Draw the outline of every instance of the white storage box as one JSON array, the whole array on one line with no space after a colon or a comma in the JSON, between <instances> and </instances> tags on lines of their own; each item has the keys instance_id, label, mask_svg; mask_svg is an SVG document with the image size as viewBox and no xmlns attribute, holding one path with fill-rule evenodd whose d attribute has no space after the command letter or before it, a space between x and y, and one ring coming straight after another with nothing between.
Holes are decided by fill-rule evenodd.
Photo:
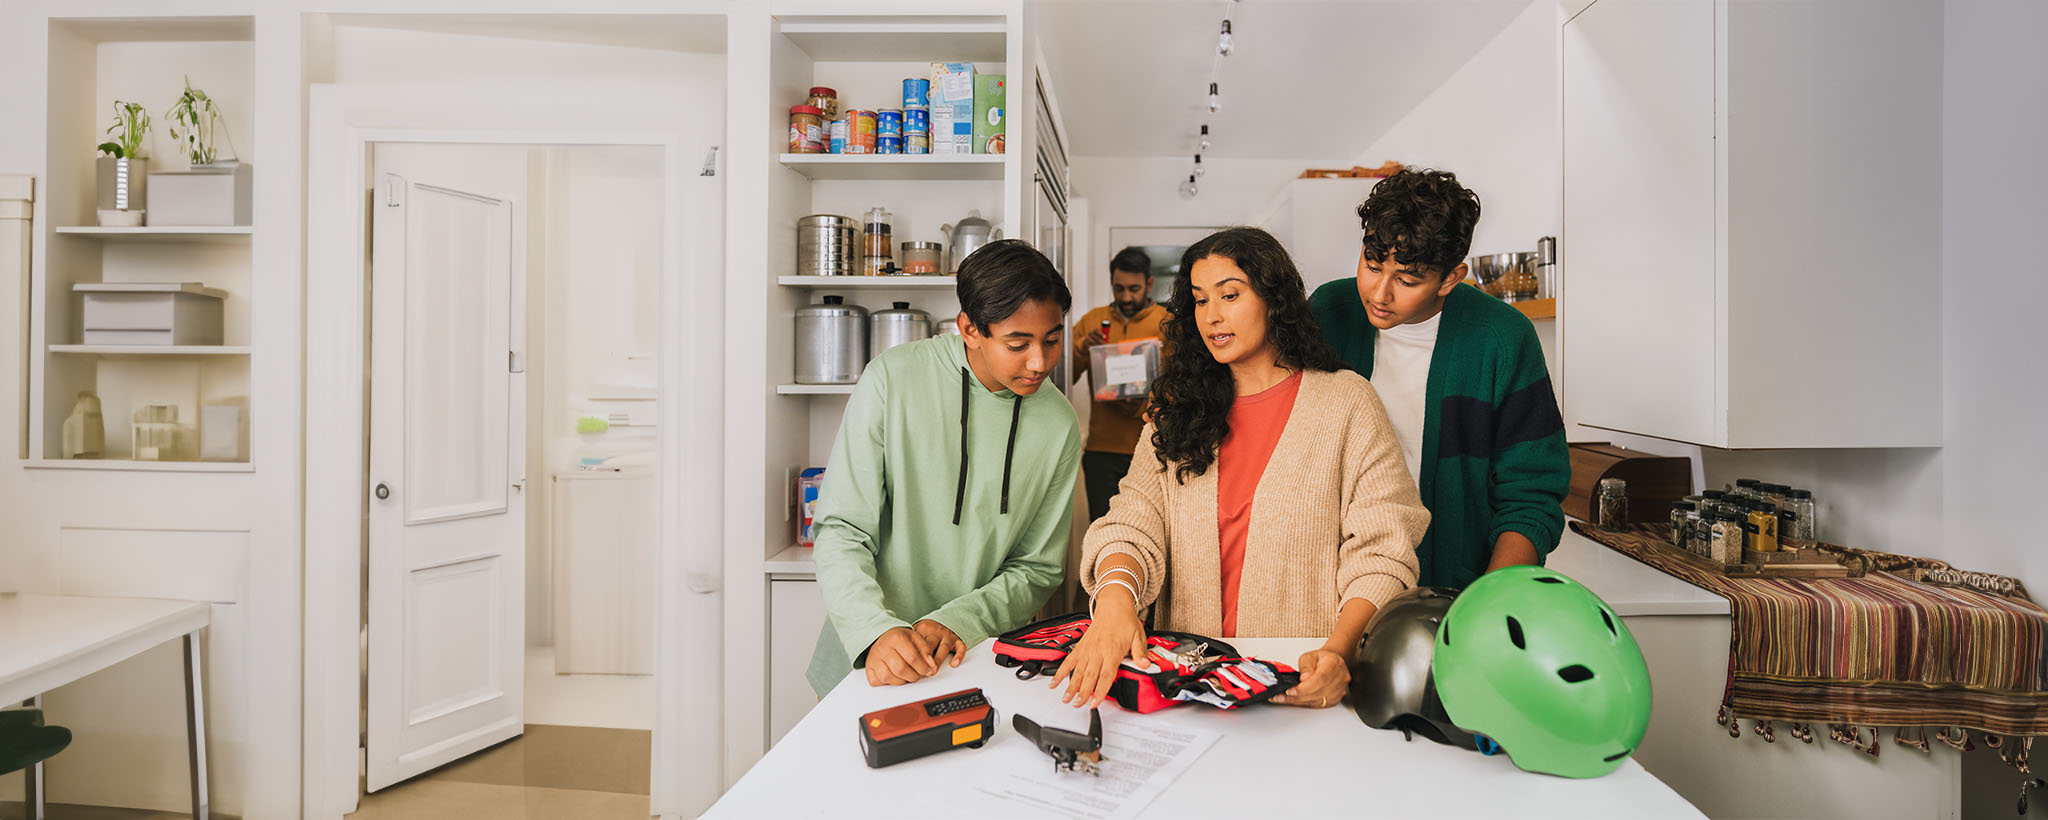
<instances>
[{"instance_id":1,"label":"white storage box","mask_svg":"<svg viewBox=\"0 0 2048 820\"><path fill-rule=\"evenodd\" d=\"M74 290L82 295L82 343L89 345L219 345L223 343L223 291L189 283L83 283L74 285Z\"/></svg>"},{"instance_id":2,"label":"white storage box","mask_svg":"<svg viewBox=\"0 0 2048 820\"><path fill-rule=\"evenodd\" d=\"M169 173L152 173L148 175L149 200L145 218L149 226L247 226L252 224L252 173L249 163L239 163L232 168Z\"/></svg>"}]
</instances>

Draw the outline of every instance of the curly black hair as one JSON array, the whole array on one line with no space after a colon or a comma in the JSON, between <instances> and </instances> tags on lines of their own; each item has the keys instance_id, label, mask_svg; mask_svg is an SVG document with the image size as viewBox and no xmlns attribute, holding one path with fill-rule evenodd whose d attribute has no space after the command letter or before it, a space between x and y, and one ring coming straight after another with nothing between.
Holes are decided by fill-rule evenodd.
<instances>
[{"instance_id":1,"label":"curly black hair","mask_svg":"<svg viewBox=\"0 0 2048 820\"><path fill-rule=\"evenodd\" d=\"M1461 185L1452 172L1427 169L1401 171L1378 182L1357 210L1363 231L1363 255L1374 262L1385 262L1390 256L1422 272L1440 275L1449 274L1466 256L1482 209L1477 194Z\"/></svg>"},{"instance_id":2,"label":"curly black hair","mask_svg":"<svg viewBox=\"0 0 2048 820\"><path fill-rule=\"evenodd\" d=\"M1176 482L1184 484L1188 477L1203 475L1216 459L1221 442L1229 431L1227 416L1237 393L1230 369L1207 352L1196 315L1191 272L1196 262L1212 255L1229 259L1244 271L1252 289L1266 305L1266 344L1274 348L1278 365L1294 370L1337 371L1344 364L1323 336L1309 306L1303 280L1287 251L1270 233L1255 227L1235 227L1204 237L1185 251L1169 308L1172 317L1162 326L1169 355L1154 386L1148 411L1155 424L1151 440L1162 471L1177 461Z\"/></svg>"}]
</instances>

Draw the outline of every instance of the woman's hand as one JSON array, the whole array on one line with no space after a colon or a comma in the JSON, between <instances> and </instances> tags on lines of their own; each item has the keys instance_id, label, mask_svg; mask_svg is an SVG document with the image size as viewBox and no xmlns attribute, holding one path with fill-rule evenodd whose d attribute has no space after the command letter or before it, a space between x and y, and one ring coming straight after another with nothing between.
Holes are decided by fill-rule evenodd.
<instances>
[{"instance_id":1,"label":"woman's hand","mask_svg":"<svg viewBox=\"0 0 2048 820\"><path fill-rule=\"evenodd\" d=\"M1079 708L1095 708L1104 700L1117 676L1117 669L1125 657L1132 658L1141 668L1152 669L1145 628L1137 615L1135 601L1123 585L1104 585L1097 590L1095 615L1088 629L1060 665L1049 687L1057 689L1064 680L1069 685L1061 701Z\"/></svg>"},{"instance_id":2,"label":"woman's hand","mask_svg":"<svg viewBox=\"0 0 2048 820\"><path fill-rule=\"evenodd\" d=\"M1275 703L1313 708L1324 708L1337 705L1348 691L1350 676L1347 662L1341 653L1327 648L1318 648L1300 655L1298 666L1302 676L1300 682L1286 693L1271 700Z\"/></svg>"}]
</instances>

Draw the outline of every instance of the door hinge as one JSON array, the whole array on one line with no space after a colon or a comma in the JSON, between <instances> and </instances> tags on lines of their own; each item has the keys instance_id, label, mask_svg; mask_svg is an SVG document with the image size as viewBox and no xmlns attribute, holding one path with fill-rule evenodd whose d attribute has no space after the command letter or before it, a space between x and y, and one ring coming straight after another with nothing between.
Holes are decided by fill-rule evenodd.
<instances>
[{"instance_id":1,"label":"door hinge","mask_svg":"<svg viewBox=\"0 0 2048 820\"><path fill-rule=\"evenodd\" d=\"M523 355L516 351L508 351L508 372L516 374L525 373L524 360Z\"/></svg>"},{"instance_id":2,"label":"door hinge","mask_svg":"<svg viewBox=\"0 0 2048 820\"><path fill-rule=\"evenodd\" d=\"M388 179L387 200L387 207L398 207L403 205L403 179L392 177Z\"/></svg>"}]
</instances>

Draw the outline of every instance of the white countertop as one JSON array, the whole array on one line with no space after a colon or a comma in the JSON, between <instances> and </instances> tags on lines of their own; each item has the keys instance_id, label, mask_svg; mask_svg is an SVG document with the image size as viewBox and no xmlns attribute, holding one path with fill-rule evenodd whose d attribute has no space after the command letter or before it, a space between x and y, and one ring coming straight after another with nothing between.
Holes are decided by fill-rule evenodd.
<instances>
[{"instance_id":1,"label":"white countertop","mask_svg":"<svg viewBox=\"0 0 2048 820\"><path fill-rule=\"evenodd\" d=\"M1349 708L1309 709L1263 705L1230 712L1192 703L1141 716L1105 704L1103 722L1139 721L1210 730L1222 736L1173 787L1149 806L1142 816L1163 818L1384 816L1389 817L1702 817L1701 813L1632 759L1605 778L1576 780L1522 772L1504 756L1485 756L1365 727ZM878 770L867 768L859 748L857 720L865 712L978 686L999 713L991 744L1025 743L1010 726L1017 711L1052 726L1086 726L1086 713L1061 704L1045 678L1025 682L993 663L989 641L969 651L961 667L906 687L869 687L859 672L849 676L709 810L705 817L828 817L832 816L955 817L959 810L931 797L941 785L975 777L987 748L953 750ZM1233 641L1239 650L1290 664L1319 639L1268 638ZM1021 804L1014 816L1033 816Z\"/></svg>"},{"instance_id":2,"label":"white countertop","mask_svg":"<svg viewBox=\"0 0 2048 820\"><path fill-rule=\"evenodd\" d=\"M1675 578L1566 529L1559 547L1548 557L1547 566L1578 580L1604 599L1619 615L1727 615L1730 610L1725 598ZM774 577L812 577L816 571L811 549L791 546L765 561L764 571Z\"/></svg>"}]
</instances>

